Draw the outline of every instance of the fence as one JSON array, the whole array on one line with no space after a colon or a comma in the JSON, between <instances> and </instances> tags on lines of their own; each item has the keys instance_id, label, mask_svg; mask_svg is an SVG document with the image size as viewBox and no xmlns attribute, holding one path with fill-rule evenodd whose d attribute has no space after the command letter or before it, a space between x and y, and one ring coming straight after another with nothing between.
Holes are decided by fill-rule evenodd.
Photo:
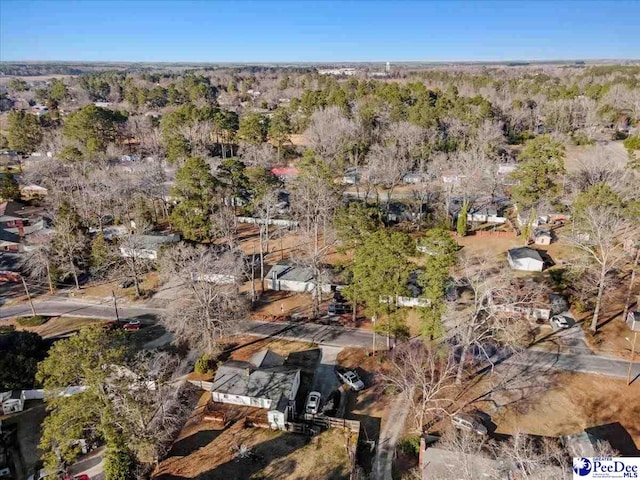
<instances>
[{"instance_id":1,"label":"fence","mask_svg":"<svg viewBox=\"0 0 640 480\"><path fill-rule=\"evenodd\" d=\"M212 391L213 386L213 382L194 380L188 380L188 382L206 391Z\"/></svg>"},{"instance_id":2,"label":"fence","mask_svg":"<svg viewBox=\"0 0 640 480\"><path fill-rule=\"evenodd\" d=\"M298 227L300 222L291 220L283 219L268 219L268 220L252 217L235 217L239 223L258 224L264 224L280 226L289 227Z\"/></svg>"}]
</instances>

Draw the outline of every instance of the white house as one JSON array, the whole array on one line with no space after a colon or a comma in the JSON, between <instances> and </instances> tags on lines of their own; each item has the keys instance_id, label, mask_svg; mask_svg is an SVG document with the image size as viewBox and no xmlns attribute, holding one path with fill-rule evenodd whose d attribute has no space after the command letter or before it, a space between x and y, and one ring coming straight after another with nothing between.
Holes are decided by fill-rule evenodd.
<instances>
[{"instance_id":1,"label":"white house","mask_svg":"<svg viewBox=\"0 0 640 480\"><path fill-rule=\"evenodd\" d=\"M632 331L640 331L640 311L629 311L627 317L626 322L629 327Z\"/></svg>"},{"instance_id":2,"label":"white house","mask_svg":"<svg viewBox=\"0 0 640 480\"><path fill-rule=\"evenodd\" d=\"M294 265L282 260L272 267L265 277L267 281L267 288L278 291L290 291L302 293L312 293L316 288L316 281L312 269L308 267ZM332 288L332 284L328 281L321 284L321 289L323 293L329 293ZM342 286L336 285L337 289Z\"/></svg>"},{"instance_id":3,"label":"white house","mask_svg":"<svg viewBox=\"0 0 640 480\"><path fill-rule=\"evenodd\" d=\"M121 257L135 257L143 259L154 260L158 259L158 254L162 246L172 243L177 243L180 239L180 235L176 234L169 234L165 235L141 235L141 247L132 248L124 246L120 246Z\"/></svg>"},{"instance_id":4,"label":"white house","mask_svg":"<svg viewBox=\"0 0 640 480\"><path fill-rule=\"evenodd\" d=\"M21 412L24 408L25 396L21 390L14 390L12 391L0 393L0 405L2 413L6 415L13 413Z\"/></svg>"},{"instance_id":5,"label":"white house","mask_svg":"<svg viewBox=\"0 0 640 480\"><path fill-rule=\"evenodd\" d=\"M266 409L268 421L272 428L285 429L285 424L295 413L295 400L300 383L300 368L285 366L283 358L270 350L263 350L252 357L251 362L238 361L232 360L226 362L219 367L211 387L212 400L215 402Z\"/></svg>"},{"instance_id":6,"label":"white house","mask_svg":"<svg viewBox=\"0 0 640 480\"><path fill-rule=\"evenodd\" d=\"M519 248L511 249L508 251L507 258L508 262L511 268L515 270L537 272L541 272L544 267L544 262L538 251L534 249L526 247Z\"/></svg>"}]
</instances>

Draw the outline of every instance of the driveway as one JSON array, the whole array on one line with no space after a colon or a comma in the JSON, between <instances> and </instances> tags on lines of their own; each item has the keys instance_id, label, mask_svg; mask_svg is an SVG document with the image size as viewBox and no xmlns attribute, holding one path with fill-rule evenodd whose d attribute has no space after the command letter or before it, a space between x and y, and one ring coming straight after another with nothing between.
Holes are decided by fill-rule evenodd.
<instances>
[{"instance_id":1,"label":"driveway","mask_svg":"<svg viewBox=\"0 0 640 480\"><path fill-rule=\"evenodd\" d=\"M335 373L335 367L338 354L342 351L342 347L321 346L321 357L315 371L313 385L311 390L314 391L320 392L324 401L329 398L329 395L339 387L339 382Z\"/></svg>"}]
</instances>

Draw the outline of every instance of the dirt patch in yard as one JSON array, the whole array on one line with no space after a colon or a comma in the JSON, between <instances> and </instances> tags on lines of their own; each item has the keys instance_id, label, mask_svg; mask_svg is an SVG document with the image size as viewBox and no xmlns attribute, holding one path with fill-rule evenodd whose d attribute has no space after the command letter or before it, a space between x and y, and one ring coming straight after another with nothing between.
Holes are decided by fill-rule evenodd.
<instances>
[{"instance_id":1,"label":"dirt patch in yard","mask_svg":"<svg viewBox=\"0 0 640 480\"><path fill-rule=\"evenodd\" d=\"M248 361L256 353L265 349L269 349L286 358L290 353L308 350L316 347L310 344L302 342L295 342L278 339L272 339L266 338L257 340L255 336L244 335L232 338L233 351L230 354L230 358L235 360Z\"/></svg>"},{"instance_id":2,"label":"dirt patch in yard","mask_svg":"<svg viewBox=\"0 0 640 480\"><path fill-rule=\"evenodd\" d=\"M160 465L156 471L153 478L160 480L175 480L187 478L196 478L200 480L217 479L250 479L319 480L348 478L348 461L345 450L345 440L343 432L337 429L327 431L311 439L307 436L255 428L245 428L240 421L224 430L211 430L205 421L185 428L168 456ZM240 458L235 454L240 447L249 452L245 458Z\"/></svg>"}]
</instances>

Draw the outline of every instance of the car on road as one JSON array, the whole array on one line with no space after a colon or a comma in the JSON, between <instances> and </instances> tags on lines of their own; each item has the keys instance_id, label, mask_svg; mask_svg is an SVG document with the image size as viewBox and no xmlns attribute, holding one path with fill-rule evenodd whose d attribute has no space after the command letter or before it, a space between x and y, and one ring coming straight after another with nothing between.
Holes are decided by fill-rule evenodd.
<instances>
[{"instance_id":1,"label":"car on road","mask_svg":"<svg viewBox=\"0 0 640 480\"><path fill-rule=\"evenodd\" d=\"M452 416L452 423L454 427L460 430L470 431L479 435L487 435L488 431L485 425L475 416L469 414L459 413Z\"/></svg>"},{"instance_id":2,"label":"car on road","mask_svg":"<svg viewBox=\"0 0 640 480\"><path fill-rule=\"evenodd\" d=\"M313 391L308 394L305 409L306 414L315 415L318 413L320 407L321 395L319 392Z\"/></svg>"},{"instance_id":3,"label":"car on road","mask_svg":"<svg viewBox=\"0 0 640 480\"><path fill-rule=\"evenodd\" d=\"M345 384L355 391L361 391L364 387L364 382L360 379L358 375L355 371L349 370L338 369L336 372L339 379Z\"/></svg>"},{"instance_id":4,"label":"car on road","mask_svg":"<svg viewBox=\"0 0 640 480\"><path fill-rule=\"evenodd\" d=\"M572 319L566 316L562 315L553 315L549 321L552 328L557 331L558 330L566 329L571 327L573 323Z\"/></svg>"},{"instance_id":5,"label":"car on road","mask_svg":"<svg viewBox=\"0 0 640 480\"><path fill-rule=\"evenodd\" d=\"M140 330L141 326L142 326L140 321L138 320L132 320L123 326L123 330L130 331L135 331Z\"/></svg>"}]
</instances>

